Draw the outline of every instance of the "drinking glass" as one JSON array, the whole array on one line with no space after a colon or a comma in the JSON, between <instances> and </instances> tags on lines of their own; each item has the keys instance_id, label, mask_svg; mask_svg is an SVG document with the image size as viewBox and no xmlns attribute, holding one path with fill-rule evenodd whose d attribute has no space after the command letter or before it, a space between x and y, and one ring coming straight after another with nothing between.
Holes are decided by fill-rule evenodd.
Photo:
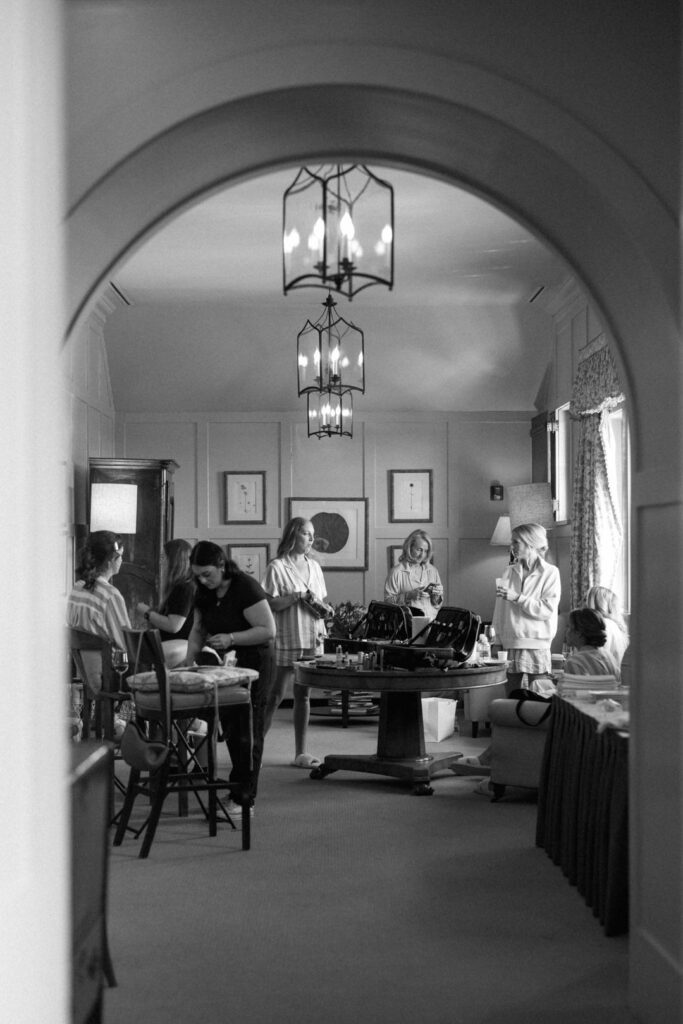
<instances>
[{"instance_id":1,"label":"drinking glass","mask_svg":"<svg viewBox=\"0 0 683 1024\"><path fill-rule=\"evenodd\" d=\"M118 648L112 648L112 667L119 677L119 683L118 688L120 691L122 687L123 677L128 672L128 656L125 650Z\"/></svg>"}]
</instances>

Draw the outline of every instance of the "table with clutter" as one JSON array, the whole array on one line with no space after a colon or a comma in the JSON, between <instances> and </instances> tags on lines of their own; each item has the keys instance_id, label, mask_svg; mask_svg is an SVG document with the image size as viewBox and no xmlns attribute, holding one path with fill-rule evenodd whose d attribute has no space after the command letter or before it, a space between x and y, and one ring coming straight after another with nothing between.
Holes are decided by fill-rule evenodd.
<instances>
[{"instance_id":1,"label":"table with clutter","mask_svg":"<svg viewBox=\"0 0 683 1024\"><path fill-rule=\"evenodd\" d=\"M363 654L349 655L347 662L338 664L334 655L322 656L318 659L294 663L296 683L325 690L380 692L380 709L376 752L365 754L332 754L325 756L321 765L311 770L311 779L321 779L338 770L372 773L410 781L416 795L428 795L433 792L430 782L435 773L449 769L459 773L458 763L463 754L455 750L431 753L426 752L423 721L422 698L428 694L446 694L506 683L505 664L497 661L484 665L435 666L410 670L398 667L369 667L363 663Z\"/></svg>"},{"instance_id":2,"label":"table with clutter","mask_svg":"<svg viewBox=\"0 0 683 1024\"><path fill-rule=\"evenodd\" d=\"M610 937L628 932L628 755L629 737L628 690L612 694L572 692L553 697L551 721L546 743L539 790L536 842L562 870L570 884L574 885Z\"/></svg>"}]
</instances>

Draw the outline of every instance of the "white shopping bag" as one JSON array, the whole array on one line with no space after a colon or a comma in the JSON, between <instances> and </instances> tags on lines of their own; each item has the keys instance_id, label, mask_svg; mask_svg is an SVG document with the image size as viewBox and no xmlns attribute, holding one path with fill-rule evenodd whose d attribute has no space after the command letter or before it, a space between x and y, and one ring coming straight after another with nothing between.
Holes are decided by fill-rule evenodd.
<instances>
[{"instance_id":1,"label":"white shopping bag","mask_svg":"<svg viewBox=\"0 0 683 1024\"><path fill-rule=\"evenodd\" d=\"M439 742L453 734L455 730L457 703L455 699L428 697L430 698L422 698L422 710L425 740L429 742Z\"/></svg>"}]
</instances>

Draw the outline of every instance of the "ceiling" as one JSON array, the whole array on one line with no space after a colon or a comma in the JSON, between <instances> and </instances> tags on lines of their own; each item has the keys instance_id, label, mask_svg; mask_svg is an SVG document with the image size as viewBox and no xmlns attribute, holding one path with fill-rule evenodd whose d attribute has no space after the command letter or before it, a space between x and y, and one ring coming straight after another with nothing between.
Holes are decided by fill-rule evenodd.
<instances>
[{"instance_id":1,"label":"ceiling","mask_svg":"<svg viewBox=\"0 0 683 1024\"><path fill-rule=\"evenodd\" d=\"M565 263L523 227L485 201L442 181L373 164L372 169L391 182L395 195L395 270L393 290L373 285L350 302L340 297L337 311L365 332L366 394L355 399L355 411L523 411L532 409L549 358L550 322L546 303L570 275ZM297 171L295 167L249 180L201 200L156 232L118 270L111 280L122 296L105 329L115 406L121 412L302 410L306 402L296 394L296 335L308 319L318 319L326 293L312 287L282 295L282 195Z\"/></svg>"}]
</instances>

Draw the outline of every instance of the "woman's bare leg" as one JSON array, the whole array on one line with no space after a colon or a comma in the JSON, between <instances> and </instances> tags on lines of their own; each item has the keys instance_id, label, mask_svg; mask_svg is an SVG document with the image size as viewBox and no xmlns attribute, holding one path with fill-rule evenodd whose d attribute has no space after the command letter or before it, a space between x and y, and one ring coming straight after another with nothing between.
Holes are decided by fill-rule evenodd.
<instances>
[{"instance_id":1,"label":"woman's bare leg","mask_svg":"<svg viewBox=\"0 0 683 1024\"><path fill-rule=\"evenodd\" d=\"M293 668L290 666L277 666L275 680L268 698L264 718L264 734L267 733L271 726L274 714L282 701L288 681L294 677Z\"/></svg>"},{"instance_id":2,"label":"woman's bare leg","mask_svg":"<svg viewBox=\"0 0 683 1024\"><path fill-rule=\"evenodd\" d=\"M295 683L293 688L294 692L294 705L293 710L295 741L295 757L306 753L306 746L307 732L310 715L310 687L305 686Z\"/></svg>"}]
</instances>

